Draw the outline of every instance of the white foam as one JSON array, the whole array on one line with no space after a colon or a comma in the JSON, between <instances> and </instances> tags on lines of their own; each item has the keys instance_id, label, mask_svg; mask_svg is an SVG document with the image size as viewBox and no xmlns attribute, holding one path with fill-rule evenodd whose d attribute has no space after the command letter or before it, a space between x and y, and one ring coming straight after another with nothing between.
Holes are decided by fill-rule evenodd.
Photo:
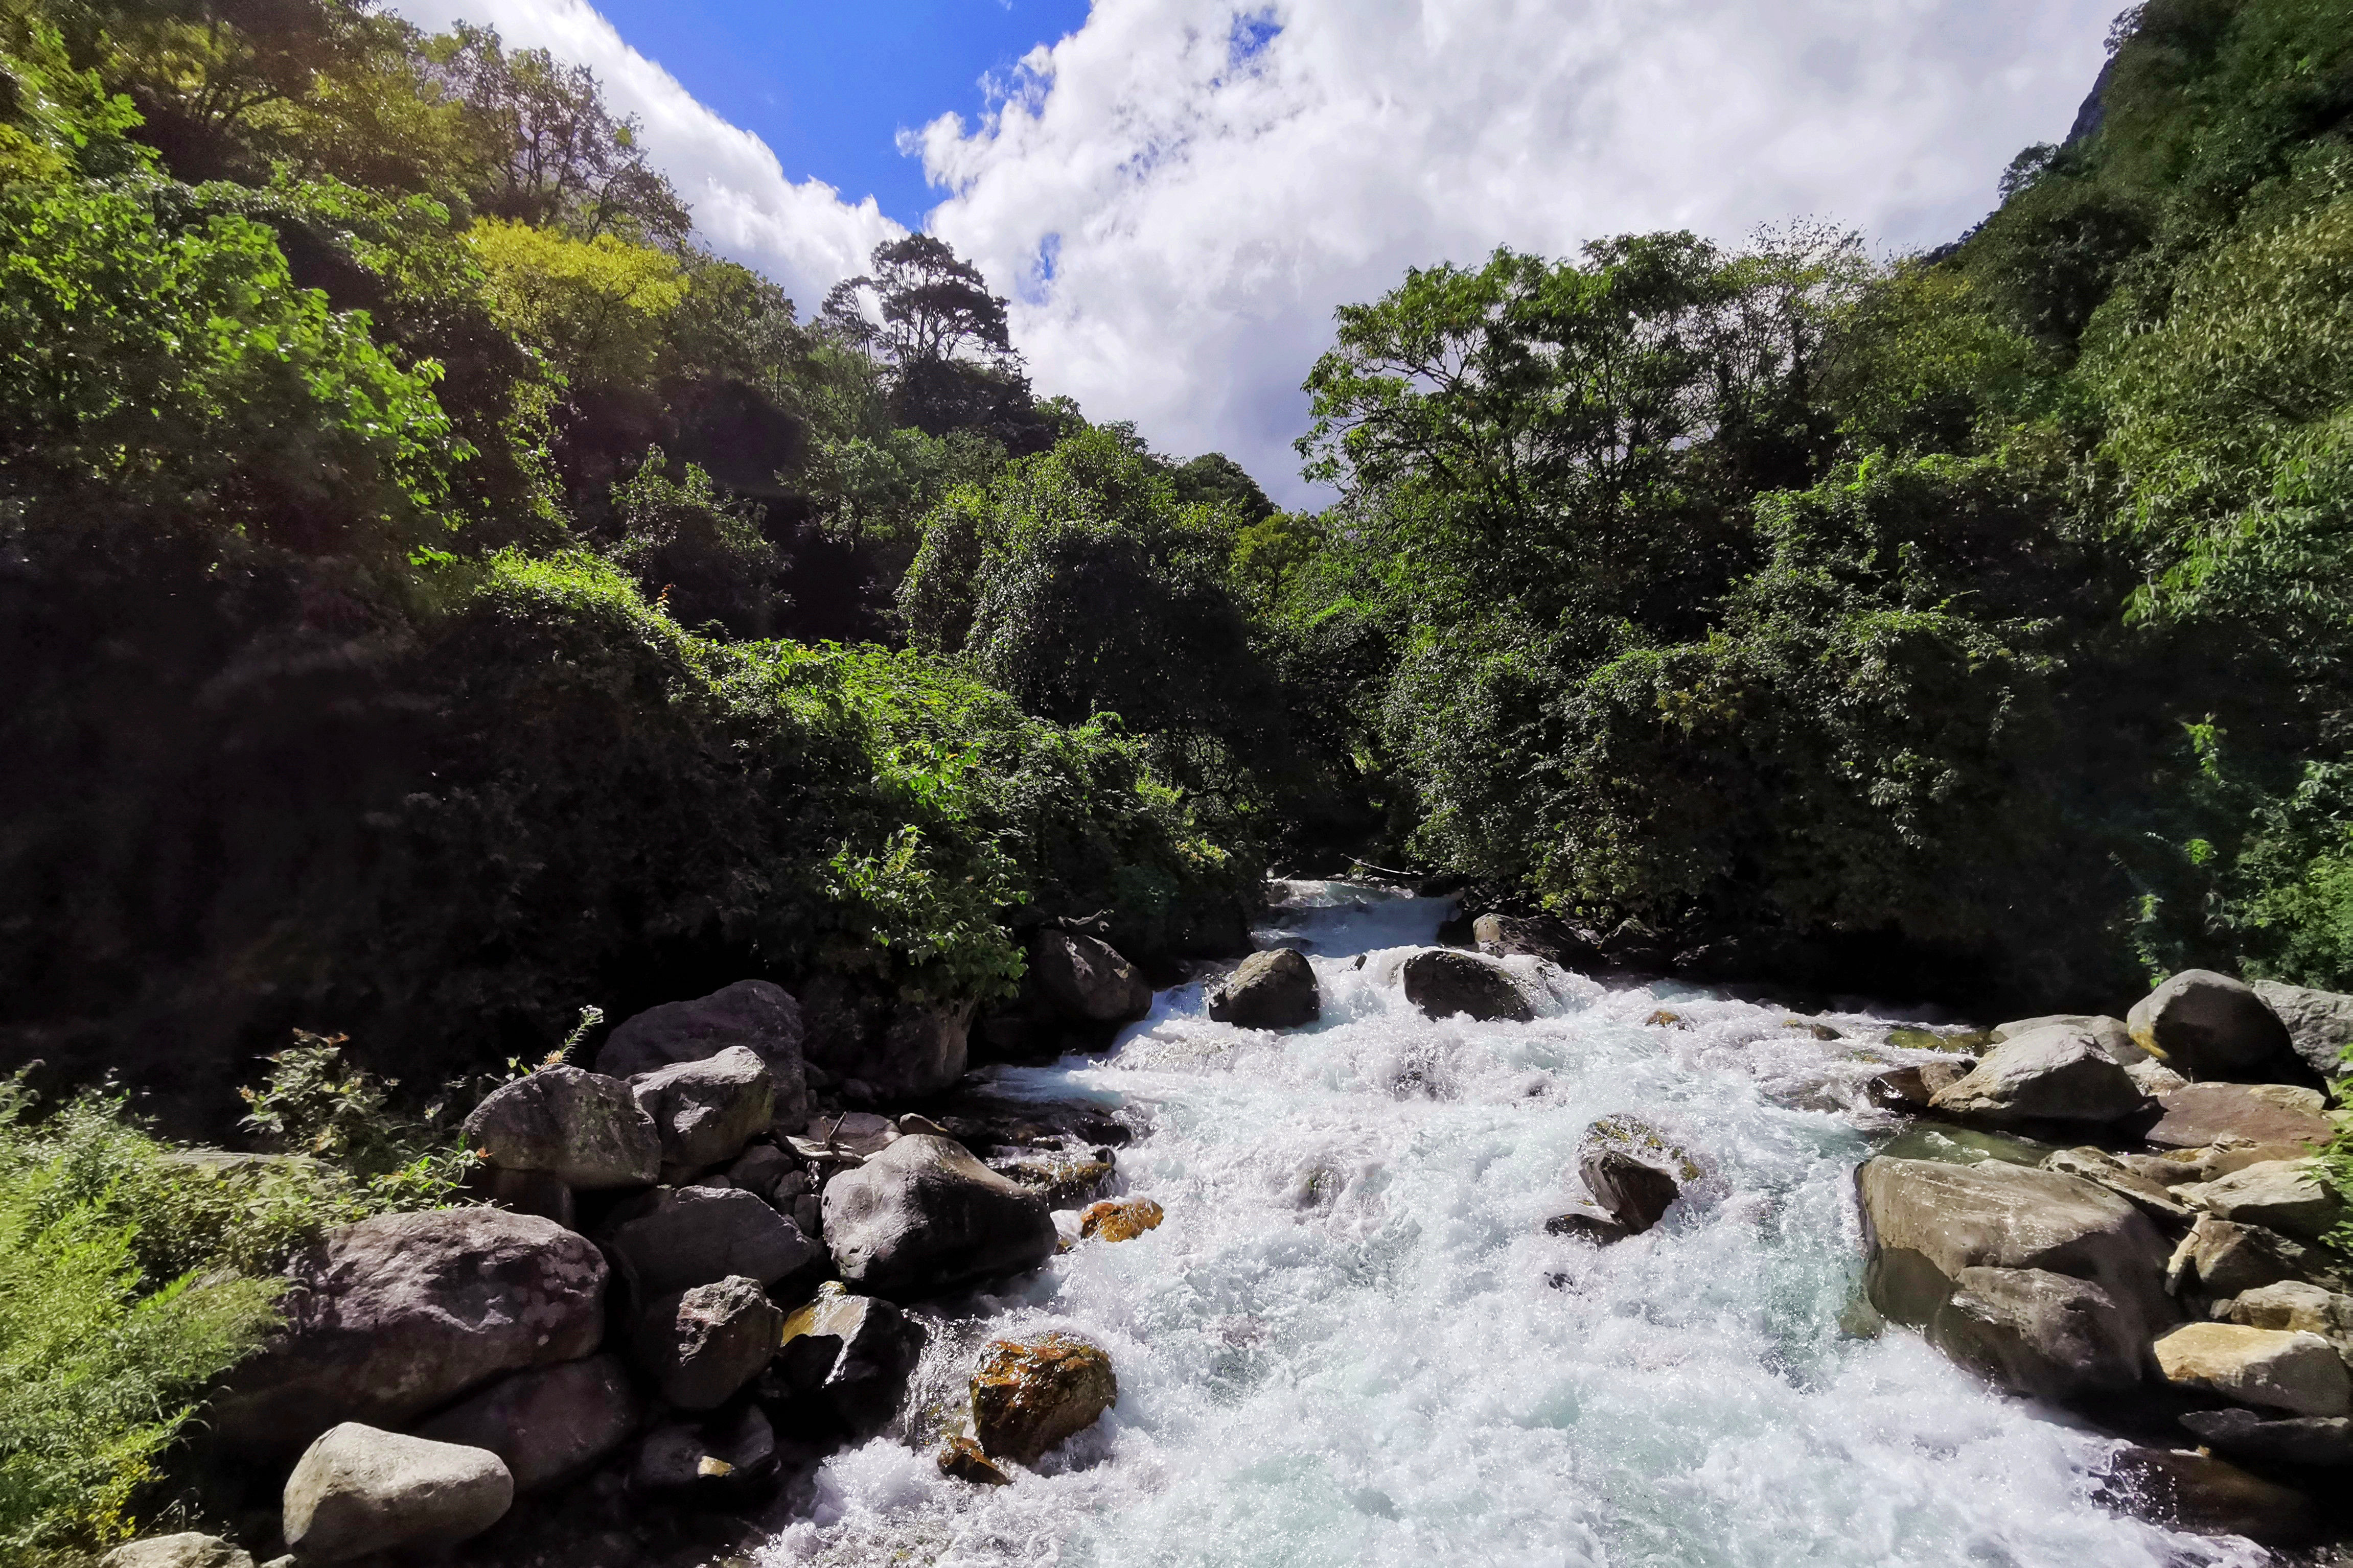
<instances>
[{"instance_id":1,"label":"white foam","mask_svg":"<svg viewBox=\"0 0 2353 1568\"><path fill-rule=\"evenodd\" d=\"M954 1398L980 1338L1051 1324L1087 1334L1114 1358L1122 1397L1104 1421L1005 1489L944 1479L927 1452L882 1437L823 1467L818 1514L766 1548L765 1563L1175 1565L1713 1565L1883 1568L1891 1564L2258 1564L2254 1547L2170 1533L2113 1514L2092 1500L2106 1442L1986 1392L1906 1331L1856 1341L1838 1330L1861 1269L1850 1170L1866 1146L1853 1089L1894 1052L1867 1043L1868 1016L1831 1017L1854 1038L1820 1041L1777 1011L1668 986L1615 989L1514 960L1541 1009L1527 1026L1425 1021L1402 1001L1395 969L1434 932L1444 906L1345 884L1293 884L1271 935L1309 944L1325 1003L1321 1025L1278 1036L1209 1022L1198 984L1167 991L1109 1058L1000 1073L1005 1091L1119 1099L1152 1128L1119 1157L1124 1185L1164 1205L1166 1223L1133 1242L1083 1246L941 1331L919 1376L924 1398ZM1542 1234L1542 1222L1577 1194L1572 1152L1594 1116L1633 1110L1703 1153L1710 1174L1656 1231L1605 1249ZM1691 1028L1643 1026L1664 1005Z\"/></svg>"}]
</instances>

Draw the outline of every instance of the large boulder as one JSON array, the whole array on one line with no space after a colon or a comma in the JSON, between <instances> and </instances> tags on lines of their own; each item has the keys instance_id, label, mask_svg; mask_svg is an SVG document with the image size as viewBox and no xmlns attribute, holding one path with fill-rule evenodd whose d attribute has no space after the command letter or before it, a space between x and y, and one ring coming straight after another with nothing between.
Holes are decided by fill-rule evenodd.
<instances>
[{"instance_id":1,"label":"large boulder","mask_svg":"<svg viewBox=\"0 0 2353 1568\"><path fill-rule=\"evenodd\" d=\"M2200 1149L2233 1138L2256 1146L2282 1146L2301 1151L2328 1141L2334 1131L2325 1113L2325 1100L2317 1091L2292 1086L2198 1082L2160 1097L2161 1119L2145 1134L2148 1142L2166 1149Z\"/></svg>"},{"instance_id":2,"label":"large boulder","mask_svg":"<svg viewBox=\"0 0 2353 1568\"><path fill-rule=\"evenodd\" d=\"M1208 994L1208 1007L1211 1019L1255 1029L1287 1029L1313 1023L1320 1017L1320 992L1314 973L1305 956L1296 949L1287 948L1252 953Z\"/></svg>"},{"instance_id":3,"label":"large boulder","mask_svg":"<svg viewBox=\"0 0 2353 1568\"><path fill-rule=\"evenodd\" d=\"M745 1047L731 1047L705 1059L674 1064L637 1077L628 1086L638 1106L650 1120L659 1137L663 1166L677 1170L698 1171L733 1161L754 1138L769 1131L775 1120L776 1084L764 1060Z\"/></svg>"},{"instance_id":4,"label":"large boulder","mask_svg":"<svg viewBox=\"0 0 2353 1568\"><path fill-rule=\"evenodd\" d=\"M2221 1320L2257 1328L2313 1332L2346 1344L2353 1344L2353 1297L2300 1280L2285 1280L2245 1291L2216 1308L2216 1315Z\"/></svg>"},{"instance_id":5,"label":"large boulder","mask_svg":"<svg viewBox=\"0 0 2353 1568\"><path fill-rule=\"evenodd\" d=\"M2184 1325L2158 1339L2153 1348L2158 1362L2168 1383L2219 1394L2240 1404L2282 1409L2301 1416L2343 1416L2353 1411L2353 1380L2335 1348L2324 1337L2307 1332L2261 1329L2210 1321Z\"/></svg>"},{"instance_id":6,"label":"large boulder","mask_svg":"<svg viewBox=\"0 0 2353 1568\"><path fill-rule=\"evenodd\" d=\"M763 1383L763 1395L780 1404L796 1426L816 1433L845 1433L857 1441L881 1432L896 1415L926 1339L922 1325L888 1300L849 1293L838 1281L828 1281L814 1299L786 1319L771 1376Z\"/></svg>"},{"instance_id":7,"label":"large boulder","mask_svg":"<svg viewBox=\"0 0 2353 1568\"><path fill-rule=\"evenodd\" d=\"M2257 1476L2226 1461L2207 1455L2126 1445L2110 1458L2105 1500L2121 1503L2136 1513L2177 1529L2205 1534L2242 1536L2268 1547L2290 1549L2314 1544L2324 1533L2319 1511L2303 1492Z\"/></svg>"},{"instance_id":8,"label":"large boulder","mask_svg":"<svg viewBox=\"0 0 2353 1568\"><path fill-rule=\"evenodd\" d=\"M641 1403L619 1358L608 1353L512 1375L426 1422L417 1430L419 1436L492 1452L506 1465L520 1493L564 1482L584 1472L620 1447L642 1419Z\"/></svg>"},{"instance_id":9,"label":"large boulder","mask_svg":"<svg viewBox=\"0 0 2353 1568\"><path fill-rule=\"evenodd\" d=\"M508 1171L544 1173L573 1190L590 1191L648 1185L657 1179L661 1157L659 1141L653 1122L634 1100L628 1085L617 1079L561 1065L539 1069L492 1092L468 1116L462 1130L469 1146L483 1152L489 1165Z\"/></svg>"},{"instance_id":10,"label":"large boulder","mask_svg":"<svg viewBox=\"0 0 2353 1568\"><path fill-rule=\"evenodd\" d=\"M2343 1291L2349 1285L2329 1252L2263 1226L2244 1225L2202 1214L2177 1248L2168 1267L2168 1277L2177 1291L2193 1289L2211 1300L2222 1300L2284 1281L2304 1281Z\"/></svg>"},{"instance_id":11,"label":"large boulder","mask_svg":"<svg viewBox=\"0 0 2353 1568\"><path fill-rule=\"evenodd\" d=\"M1599 1119L1588 1127L1577 1151L1579 1175L1595 1203L1628 1234L1639 1234L1654 1226L1681 1194L1684 1185L1700 1178L1703 1171L1694 1158L1650 1125L1632 1116L1618 1115Z\"/></svg>"},{"instance_id":12,"label":"large boulder","mask_svg":"<svg viewBox=\"0 0 2353 1568\"><path fill-rule=\"evenodd\" d=\"M745 1276L766 1287L796 1274L819 1260L820 1251L796 1225L749 1192L687 1185L658 1188L625 1205L610 1216L601 1237L643 1300L734 1276Z\"/></svg>"},{"instance_id":13,"label":"large boulder","mask_svg":"<svg viewBox=\"0 0 2353 1568\"><path fill-rule=\"evenodd\" d=\"M1404 992L1408 1000L1429 1018L1444 1018L1464 1014L1475 1021L1529 1021L1535 1016L1531 1000L1501 963L1470 952L1434 948L1417 953L1404 963L1401 973Z\"/></svg>"},{"instance_id":14,"label":"large boulder","mask_svg":"<svg viewBox=\"0 0 2353 1568\"><path fill-rule=\"evenodd\" d=\"M2126 1200L2097 1184L2057 1173L1997 1162L1960 1164L1877 1157L1863 1163L1856 1177L1870 1249L1865 1285L1873 1306L1894 1321L1926 1326L1971 1268L2035 1269L2091 1281L2115 1302L2125 1329L2144 1338L2175 1316L2163 1286L2168 1247L2147 1216Z\"/></svg>"},{"instance_id":15,"label":"large boulder","mask_svg":"<svg viewBox=\"0 0 2353 1568\"><path fill-rule=\"evenodd\" d=\"M224 1540L196 1532L183 1532L135 1541L115 1548L101 1560L99 1568L254 1568L254 1559L243 1550Z\"/></svg>"},{"instance_id":16,"label":"large boulder","mask_svg":"<svg viewBox=\"0 0 2353 1568\"><path fill-rule=\"evenodd\" d=\"M1548 917L1522 917L1491 913L1477 917L1472 924L1472 939L1481 952L1493 957L1535 956L1565 970L1587 971L1607 964L1599 934Z\"/></svg>"},{"instance_id":17,"label":"large boulder","mask_svg":"<svg viewBox=\"0 0 2353 1568\"><path fill-rule=\"evenodd\" d=\"M214 1429L234 1452L265 1455L293 1451L341 1422L398 1426L505 1373L586 1356L596 1349L604 1330L607 1264L593 1243L544 1219L491 1209L453 1209L379 1216L332 1232L291 1267L292 1283L280 1300L280 1324L260 1351L239 1366L208 1412Z\"/></svg>"},{"instance_id":18,"label":"large boulder","mask_svg":"<svg viewBox=\"0 0 2353 1568\"><path fill-rule=\"evenodd\" d=\"M449 1546L480 1533L504 1516L514 1499L514 1480L497 1456L488 1451L344 1423L323 1434L305 1451L283 1488L282 1533L299 1562L342 1562L382 1552Z\"/></svg>"},{"instance_id":19,"label":"large boulder","mask_svg":"<svg viewBox=\"0 0 2353 1568\"><path fill-rule=\"evenodd\" d=\"M1150 1010L1153 993L1149 982L1124 955L1097 937L1042 928L1030 944L1030 971L1039 990L1061 1017L1080 1025L1114 1026L1141 1018Z\"/></svg>"},{"instance_id":20,"label":"large boulder","mask_svg":"<svg viewBox=\"0 0 2353 1568\"><path fill-rule=\"evenodd\" d=\"M2343 1218L2343 1203L2320 1176L2312 1161L2272 1161L2252 1165L2211 1182L2182 1186L2178 1193L2185 1200L2222 1219L2247 1225L2257 1225L2311 1241L2325 1238Z\"/></svg>"},{"instance_id":21,"label":"large boulder","mask_svg":"<svg viewBox=\"0 0 2353 1568\"><path fill-rule=\"evenodd\" d=\"M1021 1341L995 1341L987 1347L971 1381L971 1414L975 1437L989 1458L1032 1465L1050 1448L1097 1421L1117 1400L1118 1385L1110 1358L1101 1348L1075 1336L1057 1331Z\"/></svg>"},{"instance_id":22,"label":"large boulder","mask_svg":"<svg viewBox=\"0 0 2353 1568\"><path fill-rule=\"evenodd\" d=\"M706 1059L735 1046L749 1049L767 1066L774 1087L776 1121L778 1126L798 1126L810 1110L805 1065L806 1027L801 1006L792 994L768 981L746 979L700 998L661 1005L636 1015L616 1028L597 1055L597 1070L626 1080L677 1063Z\"/></svg>"},{"instance_id":23,"label":"large boulder","mask_svg":"<svg viewBox=\"0 0 2353 1568\"><path fill-rule=\"evenodd\" d=\"M2123 1120L2142 1110L2147 1101L2137 1086L2089 1033L2062 1024L2033 1031L1994 1047L1968 1074L1932 1096L1931 1110L1959 1120L1998 1127L2058 1122L2103 1125Z\"/></svg>"},{"instance_id":24,"label":"large boulder","mask_svg":"<svg viewBox=\"0 0 2353 1568\"><path fill-rule=\"evenodd\" d=\"M2035 1268L1968 1268L1958 1272L1955 1289L1932 1316L1926 1335L1952 1359L2012 1393L2064 1404L2088 1396L2123 1393L2141 1381L2142 1344L2126 1325L2126 1317L2104 1289L2090 1281Z\"/></svg>"},{"instance_id":25,"label":"large boulder","mask_svg":"<svg viewBox=\"0 0 2353 1568\"><path fill-rule=\"evenodd\" d=\"M2221 1452L2253 1461L2318 1468L2353 1468L2353 1418L2308 1416L2270 1417L2242 1407L2192 1411L2180 1415L2180 1423L2205 1444Z\"/></svg>"},{"instance_id":26,"label":"large boulder","mask_svg":"<svg viewBox=\"0 0 2353 1568\"><path fill-rule=\"evenodd\" d=\"M843 1171L828 1181L822 1194L824 1237L843 1280L863 1291L903 1300L935 1295L953 1288L1036 1268L1057 1251L1058 1237L1045 1199L983 1166L959 1143L940 1135L900 1136L854 1169Z\"/></svg>"},{"instance_id":27,"label":"large boulder","mask_svg":"<svg viewBox=\"0 0 2353 1568\"><path fill-rule=\"evenodd\" d=\"M2263 1073L2295 1059L2288 1033L2281 1020L2245 983L2211 971L2192 969L2175 973L2132 1007L2126 1021L2134 1043L2192 1079L2259 1079Z\"/></svg>"},{"instance_id":28,"label":"large boulder","mask_svg":"<svg viewBox=\"0 0 2353 1568\"><path fill-rule=\"evenodd\" d=\"M761 1373L778 1346L785 1316L754 1279L736 1275L657 1299L643 1313L631 1338L634 1361L665 1403L685 1410L714 1410Z\"/></svg>"},{"instance_id":29,"label":"large boulder","mask_svg":"<svg viewBox=\"0 0 2353 1568\"><path fill-rule=\"evenodd\" d=\"M2295 1055L2315 1072L2331 1080L2345 1077L2349 1070L2343 1053L2353 1042L2353 995L2320 991L2272 981L2257 981L2250 989L2283 1022Z\"/></svg>"},{"instance_id":30,"label":"large boulder","mask_svg":"<svg viewBox=\"0 0 2353 1568\"><path fill-rule=\"evenodd\" d=\"M2124 1066L2154 1059L2133 1041L2126 1022L2109 1016L2074 1015L2052 1015L2007 1022L1997 1026L1988 1032L1988 1039L1996 1046L2049 1027L2063 1027L2090 1036L2105 1054Z\"/></svg>"}]
</instances>

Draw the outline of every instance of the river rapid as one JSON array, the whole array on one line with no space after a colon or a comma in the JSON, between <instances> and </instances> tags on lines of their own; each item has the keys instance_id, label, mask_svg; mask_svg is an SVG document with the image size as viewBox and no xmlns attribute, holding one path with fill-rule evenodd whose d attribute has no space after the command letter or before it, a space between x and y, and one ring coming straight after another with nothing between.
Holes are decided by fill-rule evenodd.
<instances>
[{"instance_id":1,"label":"river rapid","mask_svg":"<svg viewBox=\"0 0 2353 1568\"><path fill-rule=\"evenodd\" d=\"M983 1339L1060 1327L1103 1345L1116 1364L1121 1399L1103 1421L1003 1489L950 1481L901 1433L835 1457L818 1471L813 1513L762 1550L763 1564L1229 1568L1457 1564L1519 1568L2256 1564L2268 1559L2247 1542L2179 1535L2113 1513L2094 1499L2108 1440L1983 1389L1905 1330L1864 1338L1847 1331L1862 1267L1852 1172L1874 1140L1859 1086L1895 1053L1862 1048L1889 1020L1857 1012L1820 1017L1850 1037L1823 1041L1785 1012L1669 984L1609 986L1522 958L1510 964L1545 999L1529 1025L1427 1021L1403 1000L1397 968L1434 936L1447 906L1368 886L1293 882L1261 942L1307 950L1324 1000L1321 1024L1280 1035L1210 1022L1200 984L1167 990L1109 1055L997 1073L997 1092L1116 1105L1140 1135L1119 1153L1120 1189L1161 1202L1166 1223L1134 1241L1079 1246L1001 1295L973 1297L935 1316L914 1403L952 1404ZM1631 1110L1702 1156L1709 1172L1654 1231L1604 1248L1543 1230L1578 1194L1575 1149L1595 1117ZM1645 1026L1662 1005L1690 1026Z\"/></svg>"}]
</instances>

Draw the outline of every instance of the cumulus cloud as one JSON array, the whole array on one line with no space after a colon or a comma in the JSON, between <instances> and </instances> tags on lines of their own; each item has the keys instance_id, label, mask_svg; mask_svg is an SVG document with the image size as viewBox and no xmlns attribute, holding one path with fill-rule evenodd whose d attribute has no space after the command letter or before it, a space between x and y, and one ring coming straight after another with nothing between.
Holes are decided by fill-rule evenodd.
<instances>
[{"instance_id":1,"label":"cumulus cloud","mask_svg":"<svg viewBox=\"0 0 2353 1568\"><path fill-rule=\"evenodd\" d=\"M1677 226L1736 241L1761 224L1811 215L1859 227L1882 245L1914 247L1954 237L1990 206L1996 176L2022 144L2060 136L2096 72L2115 0L1098 0L1083 29L1029 56L980 124L944 115L909 140L946 196L929 222L1015 299L1014 331L1042 388L1075 394L1094 417L1131 417L1165 449L1227 449L1282 494L1303 496L1289 444L1306 421L1298 383L1328 338L1335 306L1377 296L1414 264L1477 261L1500 243L1558 256L1606 233Z\"/></svg>"},{"instance_id":2,"label":"cumulus cloud","mask_svg":"<svg viewBox=\"0 0 2353 1568\"><path fill-rule=\"evenodd\" d=\"M786 288L807 312L839 279L862 271L875 244L905 232L881 213L872 195L849 203L833 187L817 180L792 183L773 153L757 136L729 122L694 98L671 74L624 41L607 20L582 0L395 0L392 8L418 26L442 31L459 19L494 27L510 47L545 48L558 58L595 68L616 111L640 119L649 156L692 205L699 234L718 252L763 272Z\"/></svg>"}]
</instances>

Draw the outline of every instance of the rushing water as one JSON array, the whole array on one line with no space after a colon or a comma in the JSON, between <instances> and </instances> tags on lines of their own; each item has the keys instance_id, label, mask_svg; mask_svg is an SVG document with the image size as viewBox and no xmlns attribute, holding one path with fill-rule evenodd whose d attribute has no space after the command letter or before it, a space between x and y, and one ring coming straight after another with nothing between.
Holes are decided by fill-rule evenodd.
<instances>
[{"instance_id":1,"label":"rushing water","mask_svg":"<svg viewBox=\"0 0 2353 1568\"><path fill-rule=\"evenodd\" d=\"M1135 1241L1077 1247L1002 1297L973 1299L939 1324L918 1385L951 1398L983 1337L1060 1327L1107 1348L1122 1386L1114 1411L1008 1488L979 1489L940 1477L929 1451L886 1436L825 1464L814 1514L765 1550L765 1568L794 1564L1298 1565L1719 1565L2063 1564L2067 1568L2263 1562L2245 1542L2200 1541L2114 1515L2093 1499L2107 1442L1984 1391L1905 1331L1862 1339L1842 1331L1861 1268L1850 1172L1871 1144L1858 1085L1887 1058L1865 1014L1829 1016L1852 1037L1824 1042L1778 1011L1665 985L1614 989L1525 959L1511 963L1547 1000L1531 1025L1426 1021L1402 999L1397 967L1433 936L1444 906L1347 884L1295 883L1276 941L1307 948L1324 993L1320 1025L1277 1036L1209 1022L1199 984L1169 990L1109 1056L1000 1074L1000 1091L1117 1104L1145 1131L1118 1159L1124 1191L1158 1199L1167 1222ZM1705 1157L1709 1173L1655 1231L1604 1249L1543 1230L1577 1194L1574 1149L1595 1116L1633 1110ZM1665 1005L1692 1026L1643 1026Z\"/></svg>"}]
</instances>

